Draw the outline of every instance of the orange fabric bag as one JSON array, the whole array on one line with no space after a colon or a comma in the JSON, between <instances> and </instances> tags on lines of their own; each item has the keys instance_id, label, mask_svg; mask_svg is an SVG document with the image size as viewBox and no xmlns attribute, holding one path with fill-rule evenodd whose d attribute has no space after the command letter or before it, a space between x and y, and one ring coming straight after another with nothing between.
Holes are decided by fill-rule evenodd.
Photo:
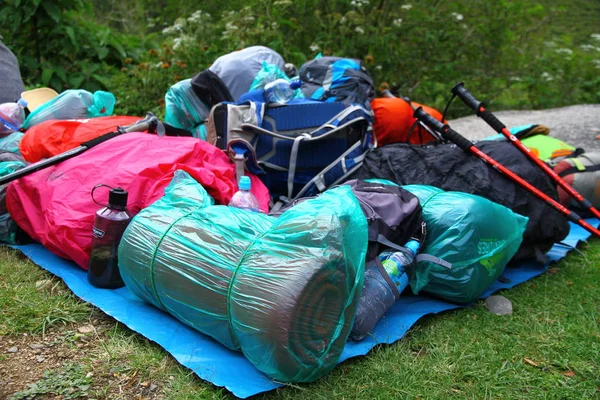
<instances>
[{"instance_id":1,"label":"orange fabric bag","mask_svg":"<svg viewBox=\"0 0 600 400\"><path fill-rule=\"evenodd\" d=\"M424 144L434 142L435 138L419 125L415 126L411 134L411 129L416 121L413 117L413 109L422 106L424 111L428 113L440 121L442 120L442 114L438 111L430 107L414 102L409 103L403 99L399 98L376 98L371 102L371 106L374 112L374 121L373 130L376 137L378 146L394 143Z\"/></svg>"},{"instance_id":2,"label":"orange fabric bag","mask_svg":"<svg viewBox=\"0 0 600 400\"><path fill-rule=\"evenodd\" d=\"M83 143L96 138L102 135L116 130L118 126L124 126L132 124L143 118L138 117L124 116L109 116L107 117L101 117L77 120L50 120L43 122L28 129L20 142L19 149L25 160L29 162L36 162L56 155L77 147Z\"/></svg>"}]
</instances>

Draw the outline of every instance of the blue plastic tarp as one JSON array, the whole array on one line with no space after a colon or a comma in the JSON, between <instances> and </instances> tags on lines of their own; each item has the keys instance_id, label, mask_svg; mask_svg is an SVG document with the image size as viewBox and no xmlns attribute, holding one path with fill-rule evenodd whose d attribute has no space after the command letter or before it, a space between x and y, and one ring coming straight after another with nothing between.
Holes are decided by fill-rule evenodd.
<instances>
[{"instance_id":1,"label":"blue plastic tarp","mask_svg":"<svg viewBox=\"0 0 600 400\"><path fill-rule=\"evenodd\" d=\"M272 381L262 374L239 352L231 351L217 342L185 325L169 315L142 301L125 288L113 290L97 289L88 283L86 273L75 264L56 256L39 244L12 247L21 251L36 264L62 279L75 295L92 304L133 330L158 344L175 357L177 361L197 374L200 378L227 389L237 396L243 398L274 389L282 385ZM416 321L425 315L458 308L461 306L424 296L403 296L393 308L382 318L371 335L359 342L348 341L341 357L340 362L352 357L367 354L375 345L383 343L392 343L400 339ZM499 290L513 287L545 272L550 263L561 259L582 240L586 240L591 235L581 227L572 224L569 236L560 244L555 245L547 254L549 261L547 265L528 263L507 268L504 272L502 282L497 281L485 292L483 298ZM587 221L596 227L599 222L596 218Z\"/></svg>"}]
</instances>

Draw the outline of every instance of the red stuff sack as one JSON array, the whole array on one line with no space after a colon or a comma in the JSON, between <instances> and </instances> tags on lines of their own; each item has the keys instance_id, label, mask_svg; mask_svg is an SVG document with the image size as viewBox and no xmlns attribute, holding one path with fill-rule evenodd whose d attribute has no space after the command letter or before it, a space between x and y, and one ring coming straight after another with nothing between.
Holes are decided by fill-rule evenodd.
<instances>
[{"instance_id":1,"label":"red stuff sack","mask_svg":"<svg viewBox=\"0 0 600 400\"><path fill-rule=\"evenodd\" d=\"M63 120L51 120L45 121L28 129L20 142L19 149L25 160L29 162L36 162L42 159L54 156L79 146L83 143L91 140L110 132L116 131L117 127L130 125L142 119L141 117L123 116L111 116L107 117L102 117L85 119Z\"/></svg>"},{"instance_id":2,"label":"red stuff sack","mask_svg":"<svg viewBox=\"0 0 600 400\"><path fill-rule=\"evenodd\" d=\"M76 157L12 182L8 188L6 200L11 217L26 233L59 256L73 260L82 268L87 269L92 240L92 231L95 213L100 207L92 199L90 194L93 187L101 183L125 189L129 193L127 209L134 215L164 195L164 190L171 180L176 170L180 169L187 172L202 185L218 204L227 204L237 190L235 166L221 150L203 141L186 137L163 137L142 133L127 133L107 141ZM263 183L255 176L250 176L252 181L252 191L259 201L262 211L268 211L269 193ZM100 196L96 196L99 202L107 201Z\"/></svg>"}]
</instances>

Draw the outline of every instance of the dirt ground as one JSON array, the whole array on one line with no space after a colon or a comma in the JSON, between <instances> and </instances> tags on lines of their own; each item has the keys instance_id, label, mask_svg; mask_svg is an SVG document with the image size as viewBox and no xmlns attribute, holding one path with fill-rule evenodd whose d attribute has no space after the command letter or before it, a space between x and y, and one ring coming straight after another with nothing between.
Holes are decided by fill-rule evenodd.
<instances>
[{"instance_id":1,"label":"dirt ground","mask_svg":"<svg viewBox=\"0 0 600 400\"><path fill-rule=\"evenodd\" d=\"M80 398L143 399L162 399L158 384L141 380L134 374L112 368L104 363L103 357L97 357L97 353L102 350L106 332L114 327L115 321L95 309L94 315L98 317L85 324L77 326L63 326L52 328L43 335L23 334L19 336L0 337L0 399L61 399Z\"/></svg>"}]
</instances>

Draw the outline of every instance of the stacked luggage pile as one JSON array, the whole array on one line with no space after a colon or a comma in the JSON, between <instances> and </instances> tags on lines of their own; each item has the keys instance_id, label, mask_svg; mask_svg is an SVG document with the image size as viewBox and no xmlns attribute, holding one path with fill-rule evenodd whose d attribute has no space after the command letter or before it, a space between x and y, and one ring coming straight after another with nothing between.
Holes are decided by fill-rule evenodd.
<instances>
[{"instance_id":1,"label":"stacked luggage pile","mask_svg":"<svg viewBox=\"0 0 600 400\"><path fill-rule=\"evenodd\" d=\"M295 69L269 48L255 46L219 57L210 68L172 86L166 94L166 118L150 132L132 132L141 116L112 116L115 100L111 93L69 90L31 110L20 130L0 139L0 183L0 239L6 243L36 241L87 270L94 238L106 234L93 228L98 199L90 194L100 185L121 188L128 193L126 209L133 217L118 244L118 271L127 288L144 300L245 356L268 377L283 382L308 382L323 376L335 366L347 340L362 340L399 297L422 293L465 305L478 299L512 261L543 258L553 244L565 238L570 230L567 215L459 146L443 141L449 131L439 133L412 117L417 104L403 98L376 98L371 76L359 60L321 56ZM592 187L579 189L594 200L598 158L552 140L542 126L527 126L514 130L532 149L555 145L557 153L534 150L572 183ZM554 181L508 141L494 137L476 146L534 186L545 196L568 207L578 207ZM242 176L248 176L260 211L228 207ZM59 156L52 165L29 174L32 164ZM442 114L426 108L441 127L446 127ZM16 170L27 171L13 181Z\"/></svg>"}]
</instances>

